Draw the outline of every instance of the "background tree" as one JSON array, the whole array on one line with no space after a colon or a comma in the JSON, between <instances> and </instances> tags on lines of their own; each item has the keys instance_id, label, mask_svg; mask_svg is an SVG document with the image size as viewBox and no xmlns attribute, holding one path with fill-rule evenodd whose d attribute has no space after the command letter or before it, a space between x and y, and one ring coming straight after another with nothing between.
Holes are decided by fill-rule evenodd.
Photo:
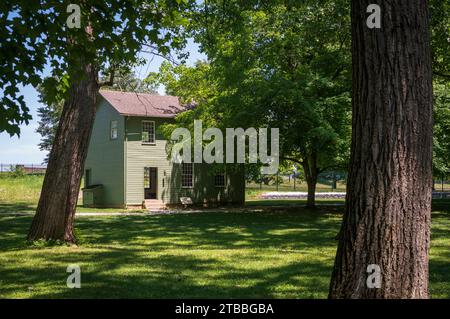
<instances>
[{"instance_id":1,"label":"background tree","mask_svg":"<svg viewBox=\"0 0 450 319\"><path fill-rule=\"evenodd\" d=\"M433 170L434 176L439 177L442 179L450 172L450 82L439 81L435 81L434 88L434 117L433 152Z\"/></svg>"},{"instance_id":2,"label":"background tree","mask_svg":"<svg viewBox=\"0 0 450 319\"><path fill-rule=\"evenodd\" d=\"M430 233L432 165L432 71L429 29L428 4L426 0L399 1L381 5L381 29L369 29L366 24L368 6L373 1L366 0L356 1L352 2L353 104L353 129L350 166L347 189L346 207L331 283L329 297L334 298L428 298L428 258ZM368 277L368 265L380 266L381 286L377 288L369 287L366 281Z\"/></svg>"},{"instance_id":3,"label":"background tree","mask_svg":"<svg viewBox=\"0 0 450 319\"><path fill-rule=\"evenodd\" d=\"M315 206L315 189L319 173L334 166L344 167L348 156L350 129L350 83L349 30L345 27L348 20L348 9L345 1L307 1L309 3L277 1L264 2L218 1L207 1L199 9L191 26L194 36L208 57L208 67L197 65L195 69L162 67L159 80L178 95L196 95L197 106L195 110L178 118L180 125L185 127L194 118L201 118L209 125L221 128L232 127L276 127L280 129L282 159L299 163L303 168L308 186L308 206ZM196 74L195 81L189 81L188 71ZM204 84L199 92L199 83ZM209 88L215 88L206 93Z\"/></svg>"},{"instance_id":4,"label":"background tree","mask_svg":"<svg viewBox=\"0 0 450 319\"><path fill-rule=\"evenodd\" d=\"M55 102L49 105L46 105L37 109L38 117L39 115L38 127L35 131L41 135L41 140L38 145L40 150L43 151L50 152L54 141L55 136L64 102L60 101L61 102ZM48 152L43 162L47 164L49 155Z\"/></svg>"},{"instance_id":5,"label":"background tree","mask_svg":"<svg viewBox=\"0 0 450 319\"><path fill-rule=\"evenodd\" d=\"M450 81L450 43L449 39L450 33L450 2L446 0L429 0L430 20L431 41L432 53L433 76L438 80Z\"/></svg>"}]
</instances>

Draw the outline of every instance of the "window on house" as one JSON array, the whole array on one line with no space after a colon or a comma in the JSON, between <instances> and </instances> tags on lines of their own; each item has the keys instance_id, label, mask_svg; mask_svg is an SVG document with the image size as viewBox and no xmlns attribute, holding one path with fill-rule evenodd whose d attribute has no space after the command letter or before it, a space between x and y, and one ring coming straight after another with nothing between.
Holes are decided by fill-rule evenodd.
<instances>
[{"instance_id":1,"label":"window on house","mask_svg":"<svg viewBox=\"0 0 450 319\"><path fill-rule=\"evenodd\" d=\"M221 173L214 176L214 181L215 187L225 187L225 174L223 173Z\"/></svg>"},{"instance_id":2,"label":"window on house","mask_svg":"<svg viewBox=\"0 0 450 319\"><path fill-rule=\"evenodd\" d=\"M153 121L143 121L142 124L142 142L145 143L155 143L155 122Z\"/></svg>"},{"instance_id":3,"label":"window on house","mask_svg":"<svg viewBox=\"0 0 450 319\"><path fill-rule=\"evenodd\" d=\"M182 163L182 172L181 177L182 187L193 187L193 163Z\"/></svg>"},{"instance_id":4,"label":"window on house","mask_svg":"<svg viewBox=\"0 0 450 319\"><path fill-rule=\"evenodd\" d=\"M114 140L118 138L118 121L116 120L112 120L110 124L110 137L113 141Z\"/></svg>"}]
</instances>

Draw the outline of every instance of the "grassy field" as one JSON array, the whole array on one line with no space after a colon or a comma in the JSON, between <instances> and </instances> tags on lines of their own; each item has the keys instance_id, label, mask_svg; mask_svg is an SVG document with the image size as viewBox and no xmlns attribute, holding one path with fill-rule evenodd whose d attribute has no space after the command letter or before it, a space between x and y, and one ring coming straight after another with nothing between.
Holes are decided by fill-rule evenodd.
<instances>
[{"instance_id":1,"label":"grassy field","mask_svg":"<svg viewBox=\"0 0 450 319\"><path fill-rule=\"evenodd\" d=\"M31 213L35 211L39 198L43 180L43 175L28 175L21 177L9 177L5 174L0 176L0 214L3 212L11 212L11 211L23 213ZM77 205L77 212L116 212L121 210L113 207L113 209L103 208L99 209L95 208L86 208L82 206L82 201L80 196L78 207Z\"/></svg>"},{"instance_id":2,"label":"grassy field","mask_svg":"<svg viewBox=\"0 0 450 319\"><path fill-rule=\"evenodd\" d=\"M78 217L76 225L77 233L81 234L82 244L78 246L51 246L29 245L24 240L31 216L0 216L0 298L72 298L87 297L164 298L209 297L226 298L326 298L336 245L334 238L339 227L341 216L338 209L331 210L311 211L299 208L286 208L262 213L206 213L152 216ZM448 270L450 263L450 212L436 212L433 216L432 245L430 261L430 282L432 298L450 298L450 276ZM82 289L67 289L66 284L66 267L70 264L79 264L82 274Z\"/></svg>"},{"instance_id":3,"label":"grassy field","mask_svg":"<svg viewBox=\"0 0 450 319\"><path fill-rule=\"evenodd\" d=\"M334 238L339 228L342 216L343 206L325 206L313 211L298 206L302 201L277 201L253 202L249 206L277 205L260 212L227 212L148 216L124 216L78 217L76 221L76 233L82 242L77 246L51 246L40 243L28 244L25 239L32 216L10 214L17 212L19 205L2 202L6 198L1 196L0 205L4 208L0 213L0 298L120 298L196 298L326 298L337 243ZM450 298L450 202L446 200L434 201L430 263L430 290L433 298ZM81 289L66 288L67 268L71 263L81 266ZM33 203L29 197L34 184L30 183L22 189L25 203ZM19 192L10 196L20 197Z\"/></svg>"}]
</instances>

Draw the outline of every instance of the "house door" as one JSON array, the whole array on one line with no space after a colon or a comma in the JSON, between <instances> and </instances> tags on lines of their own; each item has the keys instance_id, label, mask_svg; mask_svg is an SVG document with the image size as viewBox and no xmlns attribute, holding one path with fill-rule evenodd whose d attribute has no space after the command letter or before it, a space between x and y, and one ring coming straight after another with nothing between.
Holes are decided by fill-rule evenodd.
<instances>
[{"instance_id":1,"label":"house door","mask_svg":"<svg viewBox=\"0 0 450 319\"><path fill-rule=\"evenodd\" d=\"M147 199L157 199L157 168L153 167L145 167L144 170L144 198Z\"/></svg>"}]
</instances>

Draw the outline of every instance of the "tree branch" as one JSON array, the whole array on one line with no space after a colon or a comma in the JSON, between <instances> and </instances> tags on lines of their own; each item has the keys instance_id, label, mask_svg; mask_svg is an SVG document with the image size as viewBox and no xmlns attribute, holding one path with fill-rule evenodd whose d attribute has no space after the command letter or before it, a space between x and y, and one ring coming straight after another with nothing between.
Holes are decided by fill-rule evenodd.
<instances>
[{"instance_id":1,"label":"tree branch","mask_svg":"<svg viewBox=\"0 0 450 319\"><path fill-rule=\"evenodd\" d=\"M108 81L98 82L99 87L106 86L112 86L114 84L115 72L115 67L116 66L112 67L110 73L110 77Z\"/></svg>"},{"instance_id":2,"label":"tree branch","mask_svg":"<svg viewBox=\"0 0 450 319\"><path fill-rule=\"evenodd\" d=\"M296 158L285 157L281 157L282 160L287 160L297 163L301 165L303 165L303 161L302 160L294 159Z\"/></svg>"},{"instance_id":3,"label":"tree branch","mask_svg":"<svg viewBox=\"0 0 450 319\"><path fill-rule=\"evenodd\" d=\"M149 44L140 43L143 47L147 47L152 50L146 50L144 49L139 51L141 52L151 54L157 56L158 56L177 66L177 65L181 64L175 60L170 54L166 55L160 53L157 47Z\"/></svg>"}]
</instances>

